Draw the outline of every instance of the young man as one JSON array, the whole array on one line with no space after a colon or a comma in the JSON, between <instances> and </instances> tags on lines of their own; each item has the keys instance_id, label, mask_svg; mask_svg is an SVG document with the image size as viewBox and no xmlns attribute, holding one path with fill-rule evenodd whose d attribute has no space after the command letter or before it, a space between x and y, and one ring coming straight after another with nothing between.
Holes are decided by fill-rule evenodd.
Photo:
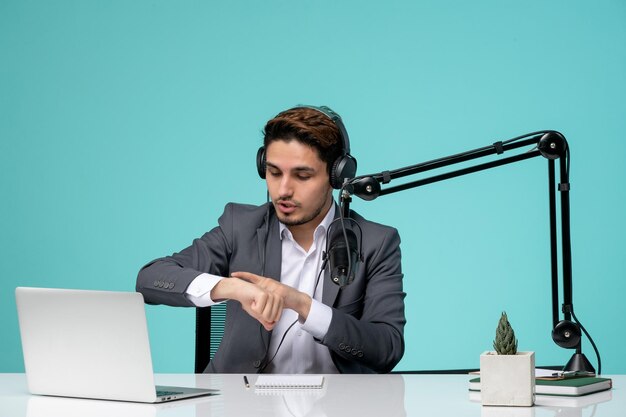
<instances>
[{"instance_id":1,"label":"young man","mask_svg":"<svg viewBox=\"0 0 626 417\"><path fill-rule=\"evenodd\" d=\"M339 209L333 200L332 189L340 186L342 158L349 154L349 142L340 118L328 108L297 107L281 113L267 123L264 132L264 147L259 150L258 170L266 181L271 202L261 206L253 206L229 203L219 221L219 226L195 240L191 246L169 257L157 259L141 269L137 281L137 290L143 294L147 303L204 307L227 299L226 325L223 340L205 372L348 373L390 372L403 356L405 322L399 235L395 229L368 221L354 212L349 215L360 226L359 245L363 260L352 283L341 289L331 281L323 257L329 228L338 228Z\"/></svg>"}]
</instances>

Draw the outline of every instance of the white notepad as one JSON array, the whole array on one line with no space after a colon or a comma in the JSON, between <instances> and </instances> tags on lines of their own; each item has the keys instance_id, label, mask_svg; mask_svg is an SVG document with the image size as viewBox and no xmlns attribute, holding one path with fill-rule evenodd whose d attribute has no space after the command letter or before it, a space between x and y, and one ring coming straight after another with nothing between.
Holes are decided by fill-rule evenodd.
<instances>
[{"instance_id":1,"label":"white notepad","mask_svg":"<svg viewBox=\"0 0 626 417\"><path fill-rule=\"evenodd\" d=\"M279 375L281 374L274 375L268 374L266 375L259 375L256 381L255 386L256 389L268 389L272 390L279 389L320 389L323 387L324 377L323 375Z\"/></svg>"}]
</instances>

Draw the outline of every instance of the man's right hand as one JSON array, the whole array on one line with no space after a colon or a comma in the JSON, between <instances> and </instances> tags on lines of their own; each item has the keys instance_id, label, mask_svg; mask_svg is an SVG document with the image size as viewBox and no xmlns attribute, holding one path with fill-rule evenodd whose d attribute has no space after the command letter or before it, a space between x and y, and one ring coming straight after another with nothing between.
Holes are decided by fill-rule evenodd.
<instances>
[{"instance_id":1,"label":"man's right hand","mask_svg":"<svg viewBox=\"0 0 626 417\"><path fill-rule=\"evenodd\" d=\"M220 280L211 291L211 299L215 300L232 299L240 302L244 311L257 320L263 325L266 330L272 330L280 318L283 308L283 298L277 294L269 291L251 283L238 278L229 278Z\"/></svg>"}]
</instances>

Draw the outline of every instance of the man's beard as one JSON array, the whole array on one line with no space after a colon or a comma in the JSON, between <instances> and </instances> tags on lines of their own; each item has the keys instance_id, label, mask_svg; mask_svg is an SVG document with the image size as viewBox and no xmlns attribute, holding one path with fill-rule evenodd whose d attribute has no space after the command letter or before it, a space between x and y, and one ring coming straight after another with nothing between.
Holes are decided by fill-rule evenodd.
<instances>
[{"instance_id":1,"label":"man's beard","mask_svg":"<svg viewBox=\"0 0 626 417\"><path fill-rule=\"evenodd\" d=\"M279 212L278 210L275 210L279 220L286 226L297 226L305 224L309 222L319 216L325 207L328 202L325 201L311 213L301 218L296 218L292 219ZM293 200L282 200L285 201L290 201L294 203L299 208L301 207L299 203Z\"/></svg>"}]
</instances>

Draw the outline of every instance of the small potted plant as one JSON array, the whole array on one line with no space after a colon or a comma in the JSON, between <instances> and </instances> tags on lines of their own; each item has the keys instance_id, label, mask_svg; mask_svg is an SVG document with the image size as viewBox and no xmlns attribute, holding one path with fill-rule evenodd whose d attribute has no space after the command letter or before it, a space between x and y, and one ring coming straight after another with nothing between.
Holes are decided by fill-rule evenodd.
<instances>
[{"instance_id":1,"label":"small potted plant","mask_svg":"<svg viewBox=\"0 0 626 417\"><path fill-rule=\"evenodd\" d=\"M483 353L480 358L480 372L481 400L483 405L518 406L532 406L534 402L535 380L535 361L534 352L517 352L518 343L514 331L505 312L503 312L496 329L496 335L493 344L495 351L488 351Z\"/></svg>"}]
</instances>

